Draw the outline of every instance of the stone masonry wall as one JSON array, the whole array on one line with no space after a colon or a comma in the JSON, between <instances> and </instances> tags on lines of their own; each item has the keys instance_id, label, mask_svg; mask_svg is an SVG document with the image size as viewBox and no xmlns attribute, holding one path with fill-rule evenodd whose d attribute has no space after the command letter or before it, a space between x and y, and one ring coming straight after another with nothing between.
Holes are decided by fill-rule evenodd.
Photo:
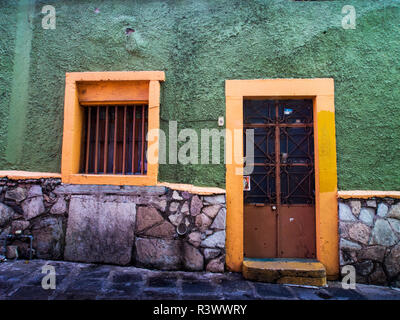
<instances>
[{"instance_id":1,"label":"stone masonry wall","mask_svg":"<svg viewBox=\"0 0 400 320\"><path fill-rule=\"evenodd\" d=\"M9 241L5 254L3 248L3 239L9 234L19 230L24 234L33 236L34 258L128 265L167 270L181 270L223 272L225 267L225 233L226 207L224 194L204 196L157 186L151 187L83 185L65 185L58 179L23 180L14 181L2 178L0 182L0 253L14 259L17 253L20 258L27 258L29 254L29 242L19 240Z\"/></svg>"},{"instance_id":2,"label":"stone masonry wall","mask_svg":"<svg viewBox=\"0 0 400 320\"><path fill-rule=\"evenodd\" d=\"M367 200L359 199L339 200L339 214L340 252L340 263L341 267L345 265L353 265L356 270L356 281L359 283L364 283L380 285L387 285L400 287L400 199L371 199Z\"/></svg>"}]
</instances>

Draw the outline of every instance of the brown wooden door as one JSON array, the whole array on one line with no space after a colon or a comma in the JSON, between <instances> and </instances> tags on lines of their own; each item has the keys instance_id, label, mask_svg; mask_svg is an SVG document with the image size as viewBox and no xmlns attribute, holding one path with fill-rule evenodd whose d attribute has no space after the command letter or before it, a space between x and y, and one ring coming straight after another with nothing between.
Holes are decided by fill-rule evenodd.
<instances>
[{"instance_id":1,"label":"brown wooden door","mask_svg":"<svg viewBox=\"0 0 400 320\"><path fill-rule=\"evenodd\" d=\"M246 152L246 129L254 129L254 140L247 142L254 144L254 169L250 176L250 191L244 191L244 256L251 258L315 258L315 205L314 166L313 119L313 100L244 100L244 152Z\"/></svg>"}]
</instances>

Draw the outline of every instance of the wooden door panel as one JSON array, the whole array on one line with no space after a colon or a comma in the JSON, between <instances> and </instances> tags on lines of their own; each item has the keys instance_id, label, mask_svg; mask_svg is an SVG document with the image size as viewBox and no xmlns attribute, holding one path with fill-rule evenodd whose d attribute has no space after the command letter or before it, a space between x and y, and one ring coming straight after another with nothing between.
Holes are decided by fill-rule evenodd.
<instances>
[{"instance_id":1,"label":"wooden door panel","mask_svg":"<svg viewBox=\"0 0 400 320\"><path fill-rule=\"evenodd\" d=\"M309 99L269 100L244 100L244 129L249 129L254 129L254 140L247 143L254 143L254 170L250 177L251 190L244 193L244 249L246 257L259 258L316 258L315 243L316 238L315 223L314 144L313 119L313 102ZM246 135L244 130L244 156L245 152ZM272 205L277 209L272 212Z\"/></svg>"},{"instance_id":2,"label":"wooden door panel","mask_svg":"<svg viewBox=\"0 0 400 320\"><path fill-rule=\"evenodd\" d=\"M316 234L315 231L315 210L314 205L281 205L279 209L279 248L280 252L279 256L283 258L316 258L315 245Z\"/></svg>"},{"instance_id":3,"label":"wooden door panel","mask_svg":"<svg viewBox=\"0 0 400 320\"><path fill-rule=\"evenodd\" d=\"M257 206L253 204L245 204L244 209L245 216L244 221L244 256L254 258L271 258L276 257L276 244L277 236L276 229L277 231L276 215L274 211L272 211L270 206Z\"/></svg>"}]
</instances>

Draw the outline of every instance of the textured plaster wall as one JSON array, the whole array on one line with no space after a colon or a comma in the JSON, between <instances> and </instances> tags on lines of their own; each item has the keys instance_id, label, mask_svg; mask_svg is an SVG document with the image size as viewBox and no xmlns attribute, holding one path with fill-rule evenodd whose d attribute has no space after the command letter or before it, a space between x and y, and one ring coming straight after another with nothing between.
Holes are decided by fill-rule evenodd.
<instances>
[{"instance_id":1,"label":"textured plaster wall","mask_svg":"<svg viewBox=\"0 0 400 320\"><path fill-rule=\"evenodd\" d=\"M72 71L165 70L167 80L162 87L161 127L167 129L167 120L177 120L180 128L217 128L217 117L225 114L224 79L230 79L331 77L335 79L335 94L339 189L356 189L399 190L400 186L400 91L398 87L400 80L400 2L395 0L379 1L355 0L351 1L357 12L357 29L345 31L341 26L341 9L349 1L292 2L287 0L242 1L213 0L173 1L76 1L37 1L34 14L29 86L20 88L29 91L24 139L14 142L22 145L22 158L16 163L8 163L4 155L9 110L10 82L15 31L15 5L8 1L0 1L1 58L0 63L0 169L12 169L60 172L64 87L64 73ZM225 167L221 165L161 165L160 180L224 187ZM55 5L57 12L57 30L42 30L41 25L41 7L48 4ZM127 36L124 32L128 26L136 31Z\"/></svg>"},{"instance_id":2,"label":"textured plaster wall","mask_svg":"<svg viewBox=\"0 0 400 320\"><path fill-rule=\"evenodd\" d=\"M7 146L7 137L9 114L9 109L13 76L13 71L14 65L13 61L15 53L16 29L16 24L17 2L12 2L5 0L0 0L0 167L7 167L4 161L5 153Z\"/></svg>"}]
</instances>

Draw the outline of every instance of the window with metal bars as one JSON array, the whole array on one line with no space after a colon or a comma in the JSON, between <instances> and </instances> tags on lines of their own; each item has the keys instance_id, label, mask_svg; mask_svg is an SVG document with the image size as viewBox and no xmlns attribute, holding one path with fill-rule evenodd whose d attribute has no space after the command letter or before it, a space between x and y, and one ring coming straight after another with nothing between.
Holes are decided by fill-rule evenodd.
<instances>
[{"instance_id":1,"label":"window with metal bars","mask_svg":"<svg viewBox=\"0 0 400 320\"><path fill-rule=\"evenodd\" d=\"M84 106L85 113L84 130L83 157L81 163L81 173L92 174L111 174L134 175L145 175L147 172L147 162L146 157L147 145L146 138L148 122L148 105L142 104L140 105L106 105Z\"/></svg>"}]
</instances>

